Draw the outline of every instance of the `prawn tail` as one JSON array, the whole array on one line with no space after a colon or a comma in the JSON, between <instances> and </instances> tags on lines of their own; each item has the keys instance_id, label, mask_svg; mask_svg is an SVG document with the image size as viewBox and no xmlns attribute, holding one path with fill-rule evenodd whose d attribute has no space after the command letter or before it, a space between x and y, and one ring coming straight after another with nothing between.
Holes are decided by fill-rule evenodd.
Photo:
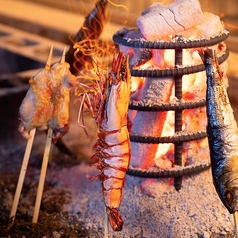
<instances>
[{"instance_id":1,"label":"prawn tail","mask_svg":"<svg viewBox=\"0 0 238 238\"><path fill-rule=\"evenodd\" d=\"M123 221L119 212L117 208L111 208L107 207L106 210L107 208L108 219L111 226L114 231L121 231L123 227L124 222Z\"/></svg>"}]
</instances>

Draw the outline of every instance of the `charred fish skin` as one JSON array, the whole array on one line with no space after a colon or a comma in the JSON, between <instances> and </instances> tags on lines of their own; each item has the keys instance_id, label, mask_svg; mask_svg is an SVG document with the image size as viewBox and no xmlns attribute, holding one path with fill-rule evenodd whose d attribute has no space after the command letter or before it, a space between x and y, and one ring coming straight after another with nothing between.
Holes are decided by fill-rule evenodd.
<instances>
[{"instance_id":1,"label":"charred fish skin","mask_svg":"<svg viewBox=\"0 0 238 238\"><path fill-rule=\"evenodd\" d=\"M222 202L231 214L238 210L238 133L237 124L234 117L233 110L230 104L226 88L224 84L225 75L224 75L219 66L216 55L212 50L206 49L202 54L200 51L200 55L204 63L206 69L207 81L206 103L207 109L207 132L209 145L212 170L213 182L217 192Z\"/></svg>"}]
</instances>

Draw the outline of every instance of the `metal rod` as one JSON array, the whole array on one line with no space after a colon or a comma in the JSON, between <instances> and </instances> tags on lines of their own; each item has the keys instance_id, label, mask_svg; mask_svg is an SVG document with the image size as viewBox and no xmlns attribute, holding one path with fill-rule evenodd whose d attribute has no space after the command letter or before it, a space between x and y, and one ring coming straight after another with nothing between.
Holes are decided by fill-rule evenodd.
<instances>
[{"instance_id":1,"label":"metal rod","mask_svg":"<svg viewBox=\"0 0 238 238\"><path fill-rule=\"evenodd\" d=\"M174 144L174 157L175 165L183 166L182 165L182 142L179 142ZM182 76L178 76L180 77L174 77L175 83L175 98L176 96L179 100L182 99ZM175 132L179 132L182 131L182 110L176 110L175 113ZM181 66L182 64L182 53L183 49L175 49L175 67L176 65ZM177 191L181 189L182 183L182 177L176 177L174 180L174 184L175 188Z\"/></svg>"}]
</instances>

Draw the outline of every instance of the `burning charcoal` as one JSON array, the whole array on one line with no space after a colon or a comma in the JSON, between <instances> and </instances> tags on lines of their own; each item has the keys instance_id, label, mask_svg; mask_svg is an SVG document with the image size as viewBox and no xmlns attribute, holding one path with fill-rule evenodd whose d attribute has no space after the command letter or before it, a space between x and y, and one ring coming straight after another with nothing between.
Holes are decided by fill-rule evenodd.
<instances>
[{"instance_id":1,"label":"burning charcoal","mask_svg":"<svg viewBox=\"0 0 238 238\"><path fill-rule=\"evenodd\" d=\"M120 50L124 52L125 55L129 55L130 56L130 60L129 63L130 67L137 67L143 64L144 64L151 59L152 55L151 50L147 49L142 49L132 48L120 45ZM133 30L129 31L128 30L124 28L124 38L133 39L145 39L144 37L138 29Z\"/></svg>"},{"instance_id":2,"label":"burning charcoal","mask_svg":"<svg viewBox=\"0 0 238 238\"><path fill-rule=\"evenodd\" d=\"M150 8L146 13L137 19L137 25L147 40L151 40L153 41L164 38L187 29L194 26L201 24L203 20L203 13L197 0L180 0L166 6L159 5L155 5Z\"/></svg>"},{"instance_id":3,"label":"burning charcoal","mask_svg":"<svg viewBox=\"0 0 238 238\"><path fill-rule=\"evenodd\" d=\"M141 15L144 15L152 11L157 9L158 8L165 6L164 5L158 2L156 2L154 3L141 13L143 14Z\"/></svg>"},{"instance_id":4,"label":"burning charcoal","mask_svg":"<svg viewBox=\"0 0 238 238\"><path fill-rule=\"evenodd\" d=\"M213 14L208 12L204 12L204 17L203 22L198 26L200 27L194 27L187 30L179 33L181 35L185 38L191 38L191 36L198 38L208 38L217 36L221 34L224 30L224 26L219 17L219 16Z\"/></svg>"},{"instance_id":5,"label":"burning charcoal","mask_svg":"<svg viewBox=\"0 0 238 238\"><path fill-rule=\"evenodd\" d=\"M127 51L130 56L130 61L129 63L130 67L137 67L143 64L144 64L151 59L152 55L150 50L142 49L144 50L138 49L134 49L134 52L133 49L129 48L129 50Z\"/></svg>"},{"instance_id":6,"label":"burning charcoal","mask_svg":"<svg viewBox=\"0 0 238 238\"><path fill-rule=\"evenodd\" d=\"M138 111L135 117L132 125L131 132L135 134L139 134L157 136L161 136L167 113L166 111L156 112L144 112ZM149 100L153 101L154 98L156 98L158 103L164 103L169 101L172 93L172 88L174 83L172 79L167 79L169 78L159 80L155 78L147 78L144 85L140 96L140 100ZM132 153L131 160L131 165L135 167L139 167L145 169L151 167L154 163L154 159L158 146L159 145L153 144L149 144L137 143L131 142Z\"/></svg>"},{"instance_id":7,"label":"burning charcoal","mask_svg":"<svg viewBox=\"0 0 238 238\"><path fill-rule=\"evenodd\" d=\"M198 29L198 31L197 35L198 35L205 38L207 37L211 37L219 35L224 29L224 26L221 21L219 17L219 16L213 14L208 12L204 12L204 20L203 22Z\"/></svg>"}]
</instances>

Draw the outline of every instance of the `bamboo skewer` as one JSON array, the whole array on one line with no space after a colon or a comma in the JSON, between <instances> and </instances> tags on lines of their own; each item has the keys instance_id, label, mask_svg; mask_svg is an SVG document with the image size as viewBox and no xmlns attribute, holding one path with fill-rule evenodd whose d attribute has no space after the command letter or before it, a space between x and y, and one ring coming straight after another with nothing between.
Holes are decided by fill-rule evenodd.
<instances>
[{"instance_id":1,"label":"bamboo skewer","mask_svg":"<svg viewBox=\"0 0 238 238\"><path fill-rule=\"evenodd\" d=\"M12 207L10 214L10 217L7 229L10 229L14 223L17 209L23 184L25 177L26 172L29 160L32 147L35 135L36 129L37 128L34 128L29 132L30 136L27 142L27 143L20 173L16 190ZM45 153L44 155L45 160L47 159L47 164L48 162L48 158L46 158L45 157L47 157L48 147L50 150L51 141L52 129L49 129L47 134L50 135L50 139L49 140L49 135L47 138L48 140L46 144ZM45 67L45 70L49 70L51 65L53 50L53 46L52 44L50 51ZM37 214L37 212L33 212L36 213L35 217ZM49 152L48 155L49 157ZM43 183L44 185L44 180Z\"/></svg>"},{"instance_id":2,"label":"bamboo skewer","mask_svg":"<svg viewBox=\"0 0 238 238\"><path fill-rule=\"evenodd\" d=\"M107 209L105 205L104 209L105 207L104 212L104 238L109 238L109 229L108 218Z\"/></svg>"},{"instance_id":3,"label":"bamboo skewer","mask_svg":"<svg viewBox=\"0 0 238 238\"><path fill-rule=\"evenodd\" d=\"M42 197L44 186L45 179L46 175L47 167L50 154L50 150L52 142L52 135L53 131L52 128L49 127L47 135L46 141L43 158L40 176L36 199L33 216L32 223L37 223L39 215L39 213ZM53 47L52 45L50 52L45 68L50 67L51 63ZM63 52L62 57L60 62L63 64L65 63L65 62L66 46Z\"/></svg>"},{"instance_id":4,"label":"bamboo skewer","mask_svg":"<svg viewBox=\"0 0 238 238\"><path fill-rule=\"evenodd\" d=\"M238 211L237 211L232 215L234 216L235 228L235 237L238 238Z\"/></svg>"},{"instance_id":5,"label":"bamboo skewer","mask_svg":"<svg viewBox=\"0 0 238 238\"><path fill-rule=\"evenodd\" d=\"M49 128L48 131L46 141L43 158L41 171L40 176L40 178L38 186L36 200L33 215L32 223L37 223L39 214L40 205L42 198L44 184L46 173L49 157L52 138L52 132L53 132L51 128ZM51 66L53 51L53 46L52 44L50 51L45 67L45 70L49 70Z\"/></svg>"},{"instance_id":6,"label":"bamboo skewer","mask_svg":"<svg viewBox=\"0 0 238 238\"><path fill-rule=\"evenodd\" d=\"M41 170L39 182L36 199L33 216L32 223L37 223L39 214L40 206L42 198L43 191L45 178L46 174L47 167L50 153L50 150L52 142L52 132L53 132L51 128L48 129L48 130L46 142L44 153Z\"/></svg>"},{"instance_id":7,"label":"bamboo skewer","mask_svg":"<svg viewBox=\"0 0 238 238\"><path fill-rule=\"evenodd\" d=\"M30 131L30 138L28 139L25 152L20 173L16 190L12 207L10 215L10 219L9 221L8 228L9 230L12 226L14 222L18 205L21 192L25 176L27 168L30 155L35 134L36 130L35 128Z\"/></svg>"}]
</instances>

